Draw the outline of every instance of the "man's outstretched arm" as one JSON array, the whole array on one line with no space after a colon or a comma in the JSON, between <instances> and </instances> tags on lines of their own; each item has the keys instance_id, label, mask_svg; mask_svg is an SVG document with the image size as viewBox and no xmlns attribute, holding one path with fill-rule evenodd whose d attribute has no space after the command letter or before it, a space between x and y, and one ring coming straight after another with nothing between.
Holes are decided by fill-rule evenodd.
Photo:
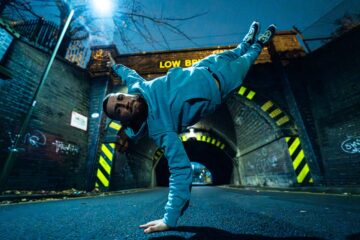
<instances>
[{"instance_id":1,"label":"man's outstretched arm","mask_svg":"<svg viewBox=\"0 0 360 240\"><path fill-rule=\"evenodd\" d=\"M184 148L183 145L176 132L167 132L166 134L162 135L160 140L165 151L165 157L167 158L170 172L168 201L165 206L166 213L162 219L156 220L140 226L140 227L145 228L145 233L167 230L171 227L175 227L180 216L183 214L187 207L190 196L192 180L192 167Z\"/></svg>"},{"instance_id":2,"label":"man's outstretched arm","mask_svg":"<svg viewBox=\"0 0 360 240\"><path fill-rule=\"evenodd\" d=\"M126 84L129 88L134 84L140 81L145 81L136 71L121 64L117 64L113 58L112 57L110 53L108 55L109 59L108 66L111 67L115 74L120 77L124 84Z\"/></svg>"}]
</instances>

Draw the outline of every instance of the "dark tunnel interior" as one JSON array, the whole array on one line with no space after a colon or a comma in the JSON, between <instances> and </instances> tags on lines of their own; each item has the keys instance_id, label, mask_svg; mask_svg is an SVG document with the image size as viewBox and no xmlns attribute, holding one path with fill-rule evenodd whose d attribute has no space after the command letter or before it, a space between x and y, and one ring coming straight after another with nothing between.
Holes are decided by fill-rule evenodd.
<instances>
[{"instance_id":1,"label":"dark tunnel interior","mask_svg":"<svg viewBox=\"0 0 360 240\"><path fill-rule=\"evenodd\" d=\"M229 184L232 175L233 169L233 164L231 158L222 150L210 144L205 142L201 142L191 139L183 143L187 154L191 162L197 162L203 164L210 172L212 176L212 185L216 185ZM169 186L169 178L170 174L167 161L165 157L162 157L159 162L155 170L156 176L157 186Z\"/></svg>"}]
</instances>

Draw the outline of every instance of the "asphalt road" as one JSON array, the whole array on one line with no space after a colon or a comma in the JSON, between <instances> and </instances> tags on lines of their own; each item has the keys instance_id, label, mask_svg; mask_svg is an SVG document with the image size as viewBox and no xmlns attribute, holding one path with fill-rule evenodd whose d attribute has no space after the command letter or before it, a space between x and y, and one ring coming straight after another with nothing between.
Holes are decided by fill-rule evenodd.
<instances>
[{"instance_id":1,"label":"asphalt road","mask_svg":"<svg viewBox=\"0 0 360 240\"><path fill-rule=\"evenodd\" d=\"M0 239L167 239L214 239L218 240L229 239L354 239L360 240L360 196L352 196L290 192L276 192L234 189L219 187L197 186L193 188L190 206L179 222L179 226L171 231L159 233L144 234L142 229L138 228L139 225L162 217L167 196L168 188L157 188L136 193L117 195L37 202L0 205Z\"/></svg>"}]
</instances>

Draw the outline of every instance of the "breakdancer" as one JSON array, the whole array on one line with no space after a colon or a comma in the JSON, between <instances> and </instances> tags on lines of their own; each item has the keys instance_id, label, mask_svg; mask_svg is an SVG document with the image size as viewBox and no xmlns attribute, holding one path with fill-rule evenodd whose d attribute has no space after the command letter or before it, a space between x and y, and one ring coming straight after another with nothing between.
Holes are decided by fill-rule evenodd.
<instances>
[{"instance_id":1,"label":"breakdancer","mask_svg":"<svg viewBox=\"0 0 360 240\"><path fill-rule=\"evenodd\" d=\"M213 113L230 93L241 85L249 69L259 55L262 49L274 36L276 28L273 24L268 27L265 32L257 37L260 27L259 21L251 24L249 31L238 46L234 49L211 55L196 63L192 67L182 68L178 67L170 69L165 76L159 77L149 81L144 80L137 72L121 64L116 64L109 54L110 64L113 70L128 87L128 94L122 93L112 93L106 96L103 102L103 110L109 118L120 121L124 130L120 135L120 145L127 146L127 137L136 141L146 134L155 141L158 146L163 148L165 156L168 162L170 172L168 200L165 206L165 213L163 218L138 226L144 229L145 233L167 230L176 226L179 217L183 215L189 204L192 181L192 167L178 134L186 130L190 126L209 114Z\"/></svg>"}]
</instances>

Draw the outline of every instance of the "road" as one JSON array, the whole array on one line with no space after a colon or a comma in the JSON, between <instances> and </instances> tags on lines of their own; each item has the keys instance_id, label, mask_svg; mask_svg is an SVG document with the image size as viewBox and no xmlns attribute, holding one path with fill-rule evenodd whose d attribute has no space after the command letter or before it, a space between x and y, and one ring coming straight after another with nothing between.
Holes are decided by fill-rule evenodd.
<instances>
[{"instance_id":1,"label":"road","mask_svg":"<svg viewBox=\"0 0 360 240\"><path fill-rule=\"evenodd\" d=\"M146 234L137 226L151 220L161 218L164 212L163 208L166 202L168 188L159 188L133 193L72 199L0 205L0 239L168 239L270 239L360 239L360 196L337 195L290 192L261 191L209 186L193 186L190 206L179 222L179 227L166 232Z\"/></svg>"}]
</instances>

